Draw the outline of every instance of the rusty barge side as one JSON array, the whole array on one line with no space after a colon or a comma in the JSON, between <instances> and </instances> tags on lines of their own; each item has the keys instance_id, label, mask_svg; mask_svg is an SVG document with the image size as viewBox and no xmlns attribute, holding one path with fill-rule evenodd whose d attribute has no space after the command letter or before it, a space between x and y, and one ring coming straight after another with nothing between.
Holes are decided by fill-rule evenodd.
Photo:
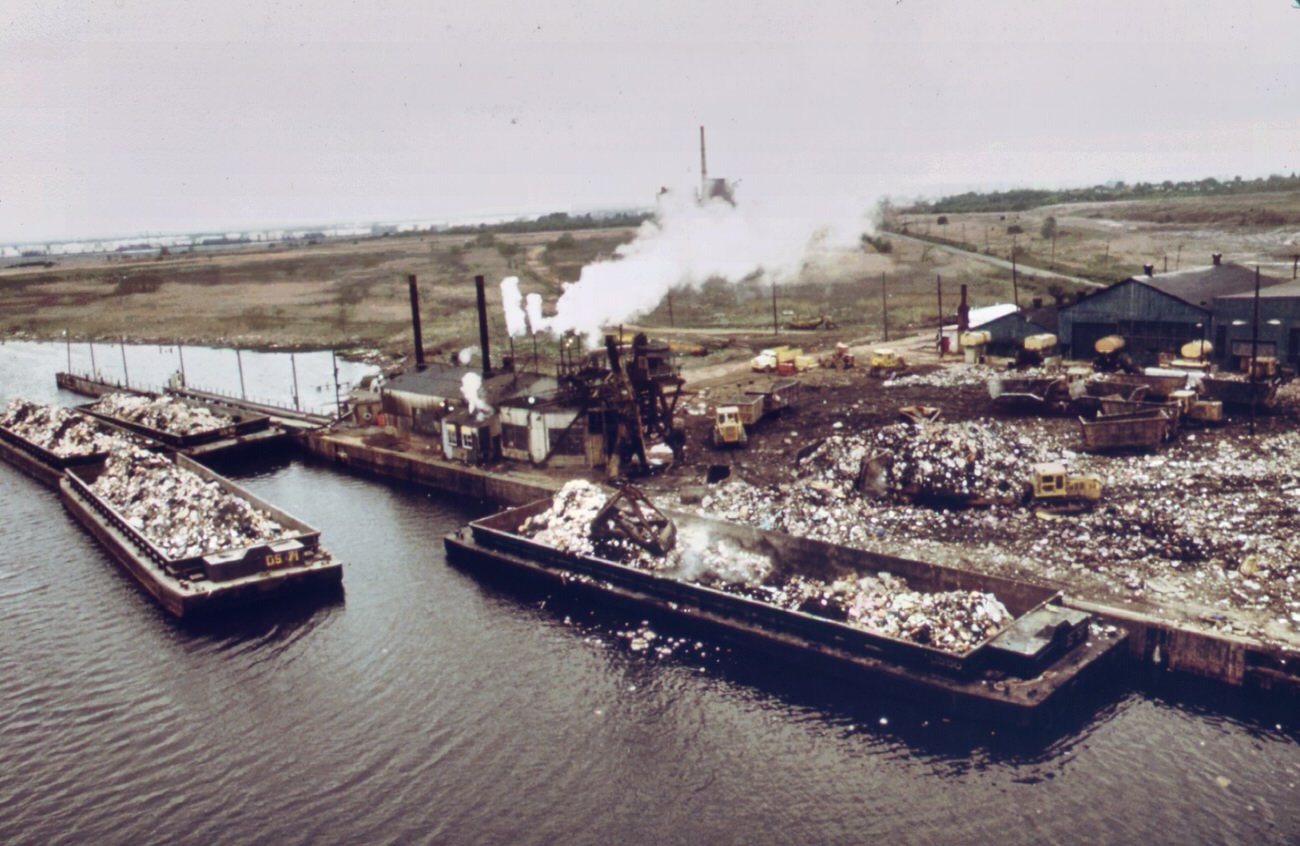
<instances>
[{"instance_id":1,"label":"rusty barge side","mask_svg":"<svg viewBox=\"0 0 1300 846\"><path fill-rule=\"evenodd\" d=\"M550 504L545 500L476 521L445 539L449 561L470 569L503 573L589 596L594 602L618 604L671 619L675 624L705 629L737 645L840 676L864 687L936 704L964 716L1021 724L1040 722L1068 702L1068 692L1105 663L1125 637L1121 629L1110 635L1090 630L1087 614L1061 607L1059 594L1050 588L684 515L673 515L684 527L699 528L770 556L782 570L820 577L885 571L902 576L918 591L985 590L996 594L1016 618L1002 632L961 655L674 578L591 557L572 555L534 542L515 531L523 519Z\"/></svg>"},{"instance_id":2,"label":"rusty barge side","mask_svg":"<svg viewBox=\"0 0 1300 846\"><path fill-rule=\"evenodd\" d=\"M216 484L267 513L289 531L285 536L269 543L184 558L170 558L154 546L115 509L89 487L102 470L102 464L69 467L59 484L61 498L68 512L105 548L112 558L170 613L179 618L198 616L220 608L263 600L292 592L319 591L337 594L341 590L342 565L320 547L318 531L184 456L172 456L178 466Z\"/></svg>"}]
</instances>

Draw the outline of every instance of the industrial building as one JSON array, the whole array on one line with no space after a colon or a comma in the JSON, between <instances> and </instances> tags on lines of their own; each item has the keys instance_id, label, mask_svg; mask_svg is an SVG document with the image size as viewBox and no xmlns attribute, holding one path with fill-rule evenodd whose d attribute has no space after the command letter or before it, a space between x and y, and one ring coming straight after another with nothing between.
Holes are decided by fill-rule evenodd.
<instances>
[{"instance_id":1,"label":"industrial building","mask_svg":"<svg viewBox=\"0 0 1300 846\"><path fill-rule=\"evenodd\" d=\"M1255 355L1277 357L1280 362L1294 368L1300 368L1300 281L1266 284L1267 277L1261 277L1258 328L1256 332L1254 288L1249 291L1216 298L1214 305L1216 360L1224 366L1239 366L1242 359L1252 356L1252 337L1257 341Z\"/></svg>"},{"instance_id":2,"label":"industrial building","mask_svg":"<svg viewBox=\"0 0 1300 846\"><path fill-rule=\"evenodd\" d=\"M1211 340L1215 342L1216 356L1225 355L1232 326L1215 315L1216 301L1237 295L1252 295L1255 285L1255 269L1223 261L1220 254L1213 254L1212 265L1156 275L1152 265L1146 265L1143 274L1130 277L1057 310L1057 332L1062 348L1073 358L1092 358L1096 340L1109 335L1120 335L1126 339L1128 353L1140 364L1156 364L1160 354L1176 352L1181 345L1194 340ZM1260 279L1261 288L1265 289L1281 284L1281 280L1265 276Z\"/></svg>"}]
</instances>

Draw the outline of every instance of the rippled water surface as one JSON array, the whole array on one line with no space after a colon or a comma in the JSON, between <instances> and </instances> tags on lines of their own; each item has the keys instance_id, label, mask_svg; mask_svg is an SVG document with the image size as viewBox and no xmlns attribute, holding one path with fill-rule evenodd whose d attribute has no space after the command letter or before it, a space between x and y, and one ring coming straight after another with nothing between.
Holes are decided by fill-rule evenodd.
<instances>
[{"instance_id":1,"label":"rippled water surface","mask_svg":"<svg viewBox=\"0 0 1300 846\"><path fill-rule=\"evenodd\" d=\"M172 622L67 518L53 493L0 463L0 843L980 843L1296 843L1300 835L1300 734L1294 714L1243 705L1215 691L1132 692L1119 685L1052 732L1028 734L951 721L863 690L693 641L668 659L630 651L617 633L639 623L480 579L445 564L440 538L478 513L472 505L414 489L353 477L287 455L279 460L221 467L250 489L323 530L324 543L346 563L344 599L264 609L200 627ZM0 402L16 395L53 402L53 371L64 366L61 346L0 344Z\"/></svg>"}]
</instances>

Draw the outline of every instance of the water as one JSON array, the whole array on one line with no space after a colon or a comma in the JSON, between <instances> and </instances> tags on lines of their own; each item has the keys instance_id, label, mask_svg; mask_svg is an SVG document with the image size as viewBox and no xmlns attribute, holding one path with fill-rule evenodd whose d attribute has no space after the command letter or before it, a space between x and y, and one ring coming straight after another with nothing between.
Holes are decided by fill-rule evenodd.
<instances>
[{"instance_id":1,"label":"water","mask_svg":"<svg viewBox=\"0 0 1300 846\"><path fill-rule=\"evenodd\" d=\"M222 467L255 492L324 530L324 543L345 562L345 599L262 610L201 627L171 621L65 516L55 495L0 463L0 843L452 843L498 844L725 843L1296 843L1300 835L1300 728L1294 715L1246 707L1215 690L1109 691L1053 732L1025 733L962 723L822 678L703 645L662 660L628 650L618 632L639 623L487 582L445 564L440 537L478 513L467 503L286 458L276 465ZM53 371L64 366L61 346L0 345L0 402L17 395L48 401L54 396Z\"/></svg>"}]
</instances>

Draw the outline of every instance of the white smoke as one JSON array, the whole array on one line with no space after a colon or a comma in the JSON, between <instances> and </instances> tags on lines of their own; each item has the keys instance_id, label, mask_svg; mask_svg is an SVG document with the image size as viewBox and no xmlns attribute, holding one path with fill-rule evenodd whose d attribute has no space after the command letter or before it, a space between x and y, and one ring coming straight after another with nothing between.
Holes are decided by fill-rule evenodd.
<instances>
[{"instance_id":1,"label":"white smoke","mask_svg":"<svg viewBox=\"0 0 1300 846\"><path fill-rule=\"evenodd\" d=\"M519 279L516 275L504 278L500 284L502 301L505 313L507 332L510 337L517 337L528 333L527 315L521 306L522 298L519 287Z\"/></svg>"},{"instance_id":2,"label":"white smoke","mask_svg":"<svg viewBox=\"0 0 1300 846\"><path fill-rule=\"evenodd\" d=\"M480 352L478 346L469 346L459 351L456 355L456 359L457 363L463 366L468 366L472 361L474 356Z\"/></svg>"},{"instance_id":3,"label":"white smoke","mask_svg":"<svg viewBox=\"0 0 1300 846\"><path fill-rule=\"evenodd\" d=\"M470 372L463 375L461 382L461 393L467 404L467 410L472 414L480 418L493 413L493 409L486 401L482 392L482 378L477 372Z\"/></svg>"},{"instance_id":4,"label":"white smoke","mask_svg":"<svg viewBox=\"0 0 1300 846\"><path fill-rule=\"evenodd\" d=\"M831 248L856 248L860 234L870 229L867 204L858 205L850 214L809 213L798 201L783 200L779 206L744 200L736 207L718 199L701 205L682 192L662 196L657 220L644 223L633 241L618 248L614 258L585 265L577 282L566 282L550 316L543 316L541 295L529 293L523 306L528 329L561 334L571 330L587 337L590 343L598 343L603 328L655 309L672 288L698 287L712 278L735 283L783 283L795 279L813 252ZM501 283L508 327L518 327L519 298L517 278Z\"/></svg>"}]
</instances>

